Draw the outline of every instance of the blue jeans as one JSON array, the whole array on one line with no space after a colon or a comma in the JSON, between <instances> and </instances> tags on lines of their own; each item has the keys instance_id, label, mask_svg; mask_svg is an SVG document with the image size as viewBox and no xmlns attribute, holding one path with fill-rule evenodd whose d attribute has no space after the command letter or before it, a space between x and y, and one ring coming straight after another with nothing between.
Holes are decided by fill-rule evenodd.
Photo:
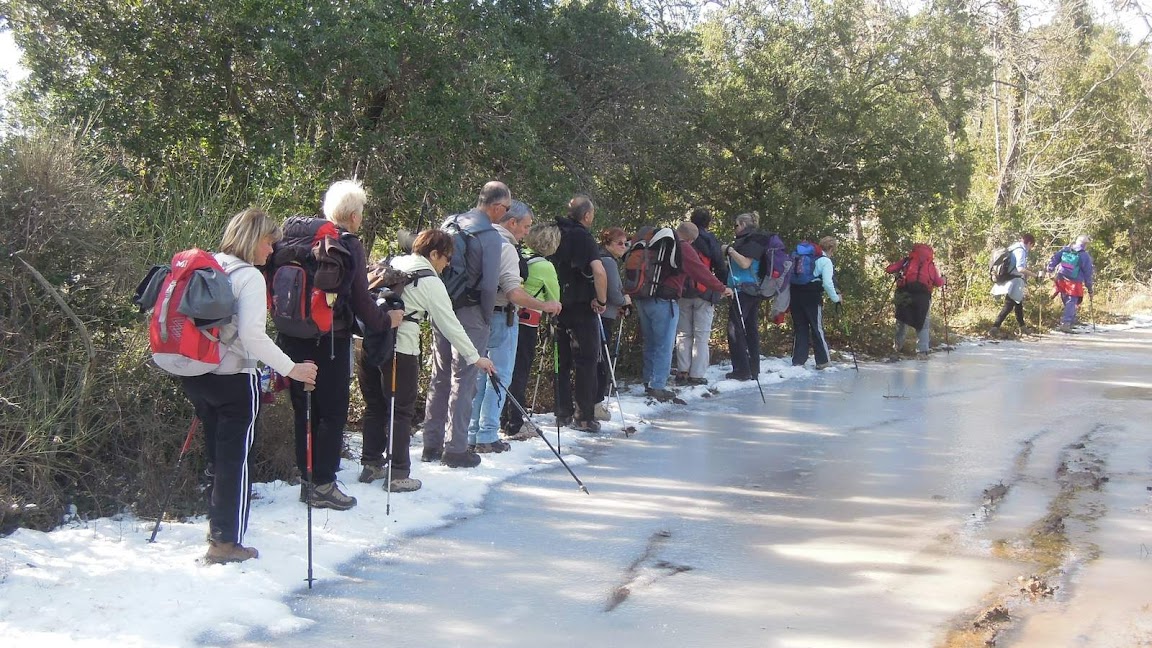
<instances>
[{"instance_id":1,"label":"blue jeans","mask_svg":"<svg viewBox=\"0 0 1152 648\"><path fill-rule=\"evenodd\" d=\"M665 389L669 377L674 350L675 338L679 313L677 300L652 298L636 299L643 339L643 381L654 389Z\"/></svg>"},{"instance_id":2,"label":"blue jeans","mask_svg":"<svg viewBox=\"0 0 1152 648\"><path fill-rule=\"evenodd\" d=\"M468 430L468 444L491 443L498 440L500 416L507 397L504 389L497 390L492 384L487 372L479 372L477 379L477 391L473 401L471 418ZM496 366L497 376L504 387L509 387L514 367L519 331L518 321L509 326L504 313L497 313L493 315L487 347L487 356Z\"/></svg>"},{"instance_id":3,"label":"blue jeans","mask_svg":"<svg viewBox=\"0 0 1152 648\"><path fill-rule=\"evenodd\" d=\"M925 354L929 353L930 337L930 316L926 314L924 323L921 329L917 330L917 352ZM911 327L902 322L897 321L894 342L894 347L898 351L903 347L907 332Z\"/></svg>"}]
</instances>

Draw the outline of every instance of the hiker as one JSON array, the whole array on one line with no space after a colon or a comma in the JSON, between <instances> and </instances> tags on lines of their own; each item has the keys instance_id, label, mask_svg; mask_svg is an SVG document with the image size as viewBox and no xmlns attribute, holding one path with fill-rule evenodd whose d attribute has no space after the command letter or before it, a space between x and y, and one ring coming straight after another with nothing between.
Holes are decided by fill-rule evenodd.
<instances>
[{"instance_id":1,"label":"hiker","mask_svg":"<svg viewBox=\"0 0 1152 648\"><path fill-rule=\"evenodd\" d=\"M706 289L716 291L726 297L732 296L732 290L719 281L702 262L692 245L698 234L698 228L692 222L680 222L673 235L676 248L670 264L671 271L659 276L655 290L649 295L645 294L637 295L635 301L638 309L643 339L643 378L646 385L645 394L658 400L665 401L673 399L677 394L666 387L670 374L679 314L678 302L686 280L700 282ZM653 234L652 240L656 240L667 227Z\"/></svg>"},{"instance_id":2,"label":"hiker","mask_svg":"<svg viewBox=\"0 0 1152 648\"><path fill-rule=\"evenodd\" d=\"M838 304L843 302L836 290L833 281L834 268L831 258L838 246L838 239L827 235L816 245L806 241L797 245L793 260L793 267L791 277L791 308L794 337L792 366L802 366L807 362L810 345L814 352L817 370L822 370L830 364L829 351L823 329L823 296L826 292L831 301Z\"/></svg>"},{"instance_id":3,"label":"hiker","mask_svg":"<svg viewBox=\"0 0 1152 648\"><path fill-rule=\"evenodd\" d=\"M524 290L537 299L556 302L560 300L560 290L555 266L546 257L554 254L560 243L560 230L554 222L533 223L524 239L524 243L528 276L523 285ZM515 400L523 405L532 366L536 359L539 330L542 320L542 311L529 308L519 308L518 336L515 363L509 389ZM525 423L521 411L510 403L505 403L500 426L507 440L521 441L535 436L533 429ZM544 355L551 356L546 348Z\"/></svg>"},{"instance_id":4,"label":"hiker","mask_svg":"<svg viewBox=\"0 0 1152 648\"><path fill-rule=\"evenodd\" d=\"M994 283L991 294L996 297L1004 297L1005 303L994 323L987 333L991 336L1000 336L1001 326L1010 313L1014 313L1020 333L1028 332L1024 318L1023 304L1027 278L1037 276L1035 272L1027 268L1028 256L1035 244L1035 238L1031 233L1021 235L1020 240L1006 249L1010 256L1007 261L1009 269L1009 276L1007 280Z\"/></svg>"},{"instance_id":5,"label":"hiker","mask_svg":"<svg viewBox=\"0 0 1152 648\"><path fill-rule=\"evenodd\" d=\"M729 307L727 334L728 343L733 369L725 375L726 379L745 381L751 380L760 374L760 343L759 334L760 308L762 301L759 289L759 265L766 249L766 242L757 230L758 214L750 212L738 215L735 220L735 239L732 244L723 247L722 251L728 271L727 285L735 291L735 297Z\"/></svg>"},{"instance_id":6,"label":"hiker","mask_svg":"<svg viewBox=\"0 0 1152 648\"><path fill-rule=\"evenodd\" d=\"M512 205L512 194L504 182L490 181L482 188L475 207L467 212L448 217L440 229L456 230L452 262L444 271L445 276L452 270L452 285L445 281L457 318L476 349L483 353L487 349L501 276L501 259L504 240L491 224L501 221ZM443 333L433 327L432 367L426 400L426 411L422 434L424 442L421 460L425 462L439 461L450 468L470 468L478 466L482 460L479 454L468 448L468 433L478 381L478 369Z\"/></svg>"},{"instance_id":7,"label":"hiker","mask_svg":"<svg viewBox=\"0 0 1152 648\"><path fill-rule=\"evenodd\" d=\"M893 359L898 359L909 327L917 331L917 358L924 361L928 358L930 343L930 327L929 310L934 289L946 284L934 263L934 251L925 243L915 243L906 257L887 266L886 272L895 275L896 287L894 295L896 326L893 348Z\"/></svg>"},{"instance_id":8,"label":"hiker","mask_svg":"<svg viewBox=\"0 0 1152 648\"><path fill-rule=\"evenodd\" d=\"M1091 239L1086 235L1079 235L1072 244L1063 248L1055 253L1049 262L1047 269L1053 276L1056 291L1060 296L1064 306L1059 330L1066 333L1070 332L1086 291L1090 298L1093 294L1093 283L1094 267L1092 258L1086 248Z\"/></svg>"},{"instance_id":9,"label":"hiker","mask_svg":"<svg viewBox=\"0 0 1152 648\"><path fill-rule=\"evenodd\" d=\"M499 389L485 376L478 376L468 433L469 448L480 454L505 452L511 445L499 438L500 418L507 396L506 390L511 380L516 359L519 328L517 307L530 308L555 316L562 311L560 301L540 301L524 290L522 283L528 273L528 265L519 252L519 242L528 232L533 222L533 213L527 205L519 201L513 201L512 206L493 226L503 239L498 288L487 346L487 355L496 366L496 374L504 389Z\"/></svg>"},{"instance_id":10,"label":"hiker","mask_svg":"<svg viewBox=\"0 0 1152 648\"><path fill-rule=\"evenodd\" d=\"M600 431L600 423L595 419L594 408L597 385L597 367L601 349L598 318L607 308L607 276L595 239L590 231L595 215L595 206L589 197L580 194L569 201L567 216L555 220L561 232L560 244L551 259L556 269L561 289L562 312L556 320L557 369L555 399L555 413L558 425L570 425L575 429L591 433Z\"/></svg>"},{"instance_id":11,"label":"hiker","mask_svg":"<svg viewBox=\"0 0 1152 648\"><path fill-rule=\"evenodd\" d=\"M685 281L683 296L679 300L679 314L676 336L676 383L682 385L700 385L707 384L704 374L710 363L710 344L716 304L721 301L721 293L704 287L701 283L694 281ZM697 227L699 233L692 245L700 259L713 275L723 284L727 281L728 271L721 245L715 236L707 229L711 222L711 212L705 208L697 208L690 211L685 217Z\"/></svg>"},{"instance_id":12,"label":"hiker","mask_svg":"<svg viewBox=\"0 0 1152 648\"><path fill-rule=\"evenodd\" d=\"M391 267L415 277L403 289L404 318L398 329L393 357L380 367L366 361L367 353L362 353L357 368L358 381L365 405L360 482L371 483L378 479L392 478L384 487L391 492L410 492L422 488L421 480L410 477L412 465L409 451L413 416L418 395L421 322L428 321L448 340L455 352L485 375L493 373L496 368L490 359L481 357L457 318L440 275L454 253L452 236L444 231L432 229L420 232L413 241L411 254L391 259ZM391 424L391 446L387 445Z\"/></svg>"},{"instance_id":13,"label":"hiker","mask_svg":"<svg viewBox=\"0 0 1152 648\"><path fill-rule=\"evenodd\" d=\"M314 364L294 361L277 346L266 333L267 311L266 281L254 265L264 265L272 252L272 244L283 236L280 226L263 211L249 208L232 217L226 226L216 259L229 273L231 289L236 301L236 340L228 346L217 369L202 375L180 377L181 385L203 426L206 453L212 481L208 515L209 527L206 563L239 562L258 557L258 550L242 544L248 521L250 498L251 452L260 400L256 362L263 363L301 385L315 385L317 368Z\"/></svg>"},{"instance_id":14,"label":"hiker","mask_svg":"<svg viewBox=\"0 0 1152 648\"><path fill-rule=\"evenodd\" d=\"M357 318L370 330L398 327L403 314L400 310L383 311L368 290L365 251L356 234L361 226L367 197L360 180L343 180L332 184L325 194L322 207L324 219L289 219L284 238L297 237L297 230L308 232L324 220L334 223L339 232L339 241L351 256L344 271L350 276L342 284L333 306L331 330L316 337L294 337L281 330L277 338L278 345L297 362L311 361L317 365L316 389L311 393L312 465L311 484L302 479L300 498L303 503L310 495L312 507L348 510L356 506L356 499L342 492L336 482L341 455L350 399L351 355L351 340ZM307 398L302 384L292 383L290 393L294 414L296 462L301 475L308 476L307 461L308 433Z\"/></svg>"},{"instance_id":15,"label":"hiker","mask_svg":"<svg viewBox=\"0 0 1152 648\"><path fill-rule=\"evenodd\" d=\"M601 317L603 327L604 341L608 342L610 349L617 318L626 316L631 306L631 297L623 293L618 263L628 245L627 236L623 229L616 227L610 227L601 231L599 238L600 258L604 266L607 278L607 305ZM615 358L607 356L601 358L598 366L597 401L594 407L597 420L610 420L611 416L606 404L611 389L612 373L608 365L609 361L615 362Z\"/></svg>"}]
</instances>

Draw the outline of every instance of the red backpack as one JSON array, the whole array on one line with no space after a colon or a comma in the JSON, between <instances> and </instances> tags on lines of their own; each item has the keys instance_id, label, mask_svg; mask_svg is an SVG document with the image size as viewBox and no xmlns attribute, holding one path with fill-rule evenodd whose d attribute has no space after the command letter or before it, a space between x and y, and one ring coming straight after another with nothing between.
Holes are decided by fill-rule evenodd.
<instances>
[{"instance_id":1,"label":"red backpack","mask_svg":"<svg viewBox=\"0 0 1152 648\"><path fill-rule=\"evenodd\" d=\"M193 376L206 374L217 368L236 334L234 327L229 330L230 339L224 335L225 327L230 325L237 309L228 274L251 264L241 262L230 263L227 268L221 266L211 253L198 249L191 249L174 254L170 266L154 266L138 287L133 300L143 312L152 311L149 323L149 340L154 362L163 370L178 376Z\"/></svg>"},{"instance_id":2,"label":"red backpack","mask_svg":"<svg viewBox=\"0 0 1152 648\"><path fill-rule=\"evenodd\" d=\"M934 277L936 273L934 263L934 250L925 243L917 243L912 246L908 256L901 260L889 265L886 271L895 274L896 283L898 287L923 292L931 292L935 286Z\"/></svg>"}]
</instances>

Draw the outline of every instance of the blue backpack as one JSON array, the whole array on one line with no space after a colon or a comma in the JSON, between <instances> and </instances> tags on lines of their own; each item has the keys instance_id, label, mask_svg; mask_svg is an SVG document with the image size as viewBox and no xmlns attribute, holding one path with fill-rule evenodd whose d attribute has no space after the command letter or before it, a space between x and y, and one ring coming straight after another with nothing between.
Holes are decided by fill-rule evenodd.
<instances>
[{"instance_id":1,"label":"blue backpack","mask_svg":"<svg viewBox=\"0 0 1152 648\"><path fill-rule=\"evenodd\" d=\"M1068 248L1061 250L1060 261L1058 267L1058 274L1068 280L1077 281L1080 273L1080 252Z\"/></svg>"},{"instance_id":2,"label":"blue backpack","mask_svg":"<svg viewBox=\"0 0 1152 648\"><path fill-rule=\"evenodd\" d=\"M789 282L793 285L807 285L818 279L815 273L815 260L823 255L814 244L805 241L798 244L795 253L792 258L793 264Z\"/></svg>"}]
</instances>

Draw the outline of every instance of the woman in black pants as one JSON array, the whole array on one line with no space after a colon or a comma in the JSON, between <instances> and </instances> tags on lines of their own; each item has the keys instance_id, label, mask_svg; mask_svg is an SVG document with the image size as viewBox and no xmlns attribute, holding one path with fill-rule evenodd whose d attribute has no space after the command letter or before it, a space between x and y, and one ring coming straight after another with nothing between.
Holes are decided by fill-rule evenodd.
<instances>
[{"instance_id":1,"label":"woman in black pants","mask_svg":"<svg viewBox=\"0 0 1152 648\"><path fill-rule=\"evenodd\" d=\"M295 362L278 348L266 333L267 307L266 285L263 275L252 266L264 264L272 251L272 244L282 236L280 226L261 210L248 209L233 217L227 225L216 259L228 274L238 312L226 329L235 326L236 338L226 349L219 366L209 374L181 377L181 384L203 426L207 451L214 473L209 510L209 546L205 559L209 563L241 562L258 556L258 550L241 544L247 526L250 498L250 453L253 442L260 398L256 362L261 362L294 380L307 384L315 384L316 365Z\"/></svg>"}]
</instances>

